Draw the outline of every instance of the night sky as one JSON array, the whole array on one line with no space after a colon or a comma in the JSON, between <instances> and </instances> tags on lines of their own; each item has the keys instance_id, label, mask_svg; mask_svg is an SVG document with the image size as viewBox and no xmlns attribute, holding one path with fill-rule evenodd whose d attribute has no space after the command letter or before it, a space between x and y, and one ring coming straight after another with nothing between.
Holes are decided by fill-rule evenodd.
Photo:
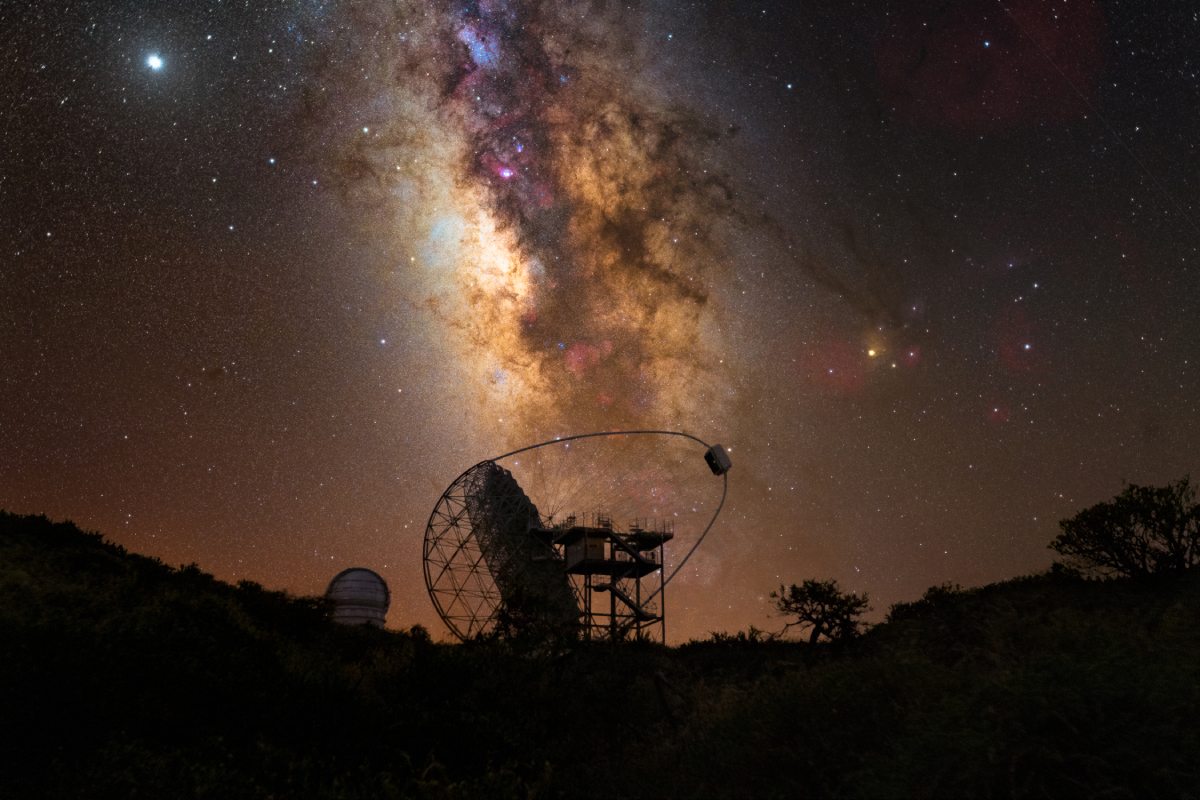
<instances>
[{"instance_id":1,"label":"night sky","mask_svg":"<svg viewBox=\"0 0 1200 800\"><path fill-rule=\"evenodd\" d=\"M755 626L779 629L766 594L780 583L827 577L871 596L877 614L946 580L973 586L1045 568L1058 520L1117 493L1126 481L1155 484L1200 472L1200 347L1195 310L1200 299L1200 17L1191 3L1024 0L717 3L503 2L8 2L0 19L0 508L70 519L138 552L299 593L317 593L344 566L371 566L391 583L391 625L425 624L442 636L420 574L424 525L442 490L470 464L515 447L570 433L638 427L681 429L732 448L729 500L714 532L668 592L670 640ZM579 460L555 454L522 484L541 507L672 515L685 544L721 493L694 446L632 447L610 438ZM636 484L656 499L646 509L626 490Z\"/></svg>"}]
</instances>

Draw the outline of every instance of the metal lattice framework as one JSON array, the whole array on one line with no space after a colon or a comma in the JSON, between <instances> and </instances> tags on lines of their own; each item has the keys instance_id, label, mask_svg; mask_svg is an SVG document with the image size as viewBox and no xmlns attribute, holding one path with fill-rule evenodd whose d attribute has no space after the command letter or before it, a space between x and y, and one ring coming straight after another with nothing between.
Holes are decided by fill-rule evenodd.
<instances>
[{"instance_id":1,"label":"metal lattice framework","mask_svg":"<svg viewBox=\"0 0 1200 800\"><path fill-rule=\"evenodd\" d=\"M720 444L710 446L688 432L645 429L577 434L526 446L477 464L461 474L439 498L425 530L423 562L426 587L437 612L452 633L462 641L494 633L578 634L586 638L644 638L655 629L665 639L664 591L708 535L725 504L731 460ZM590 527L544 520L511 473L496 462L529 451L579 440L618 436L668 436L691 440L705 447L705 460L713 474L723 477L721 496L711 518L669 576L664 573L663 544L674 535L670 528L651 531L636 524L625 533L615 530L610 521ZM657 587L643 586L643 579L658 574ZM608 593L607 611L594 595Z\"/></svg>"},{"instance_id":2,"label":"metal lattice framework","mask_svg":"<svg viewBox=\"0 0 1200 800\"><path fill-rule=\"evenodd\" d=\"M427 524L424 545L424 570L427 589L440 616L455 636L464 640L493 632L502 622L516 626L569 627L578 623L579 608L573 587L564 572L561 556L541 534L541 522L538 510L509 472L492 461L483 461L461 474L441 496Z\"/></svg>"}]
</instances>

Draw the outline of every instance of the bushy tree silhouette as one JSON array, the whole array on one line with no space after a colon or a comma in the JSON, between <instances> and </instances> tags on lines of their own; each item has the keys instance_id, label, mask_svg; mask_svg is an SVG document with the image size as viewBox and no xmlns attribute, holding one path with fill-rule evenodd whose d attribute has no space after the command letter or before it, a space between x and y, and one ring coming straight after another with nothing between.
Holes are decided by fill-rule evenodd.
<instances>
[{"instance_id":1,"label":"bushy tree silhouette","mask_svg":"<svg viewBox=\"0 0 1200 800\"><path fill-rule=\"evenodd\" d=\"M859 618L869 609L868 596L842 592L836 580L823 581L808 579L799 585L793 584L786 588L782 585L770 594L779 613L796 618L786 624L784 630L796 626L805 626L808 630L810 643L815 644L823 637L832 641L844 640L855 637L860 631L862 624Z\"/></svg>"},{"instance_id":2,"label":"bushy tree silhouette","mask_svg":"<svg viewBox=\"0 0 1200 800\"><path fill-rule=\"evenodd\" d=\"M1060 523L1061 532L1048 546L1066 559L1060 566L1103 577L1134 577L1182 571L1200 564L1200 506L1187 476L1164 487L1147 487L1130 484L1111 501L1097 504Z\"/></svg>"}]
</instances>

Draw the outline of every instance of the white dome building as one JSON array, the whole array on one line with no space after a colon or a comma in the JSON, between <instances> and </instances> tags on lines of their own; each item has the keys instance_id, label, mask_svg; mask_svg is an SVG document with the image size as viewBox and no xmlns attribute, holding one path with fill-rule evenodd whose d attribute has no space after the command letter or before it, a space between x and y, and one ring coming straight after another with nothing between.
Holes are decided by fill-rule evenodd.
<instances>
[{"instance_id":1,"label":"white dome building","mask_svg":"<svg viewBox=\"0 0 1200 800\"><path fill-rule=\"evenodd\" d=\"M350 625L370 625L383 628L390 601L390 592L384 579L374 571L360 567L351 567L337 574L331 581L324 595L334 602L333 619L337 622Z\"/></svg>"}]
</instances>

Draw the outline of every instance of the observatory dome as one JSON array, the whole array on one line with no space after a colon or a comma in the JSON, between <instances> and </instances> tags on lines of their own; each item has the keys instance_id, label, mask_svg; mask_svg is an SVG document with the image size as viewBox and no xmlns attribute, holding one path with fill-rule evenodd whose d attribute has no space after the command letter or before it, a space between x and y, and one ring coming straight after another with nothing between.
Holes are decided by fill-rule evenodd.
<instances>
[{"instance_id":1,"label":"observatory dome","mask_svg":"<svg viewBox=\"0 0 1200 800\"><path fill-rule=\"evenodd\" d=\"M360 567L351 567L337 574L331 581L324 595L334 602L333 620L343 624L356 625L366 624L383 628L390 601L390 592L384 579L374 571Z\"/></svg>"}]
</instances>

